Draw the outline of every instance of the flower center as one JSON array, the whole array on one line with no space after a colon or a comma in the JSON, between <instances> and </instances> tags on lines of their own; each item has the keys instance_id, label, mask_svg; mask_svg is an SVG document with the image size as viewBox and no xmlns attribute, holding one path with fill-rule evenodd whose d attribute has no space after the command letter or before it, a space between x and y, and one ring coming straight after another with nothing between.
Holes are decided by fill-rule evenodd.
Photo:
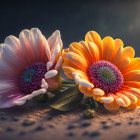
<instances>
[{"instance_id":1,"label":"flower center","mask_svg":"<svg viewBox=\"0 0 140 140\"><path fill-rule=\"evenodd\" d=\"M119 90L120 89L121 89L123 82L124 81L123 76L120 71L116 66L109 62L105 61L98 61L90 65L90 67L88 69L88 75L92 83L94 84L95 88L100 88L106 92L107 93L111 92L113 93Z\"/></svg>"},{"instance_id":2,"label":"flower center","mask_svg":"<svg viewBox=\"0 0 140 140\"><path fill-rule=\"evenodd\" d=\"M41 81L43 77L44 79L44 76L47 70L46 69L46 64L41 62L37 62L39 63L35 63L31 66L27 68L25 72L21 75L19 84L20 88L24 94L29 94L36 90L40 89L41 87Z\"/></svg>"}]
</instances>

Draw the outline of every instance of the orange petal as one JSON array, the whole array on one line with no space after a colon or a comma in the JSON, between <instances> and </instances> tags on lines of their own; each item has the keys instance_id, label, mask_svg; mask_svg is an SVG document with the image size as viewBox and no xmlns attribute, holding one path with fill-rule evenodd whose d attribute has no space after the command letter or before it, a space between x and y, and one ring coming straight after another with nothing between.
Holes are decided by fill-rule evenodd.
<instances>
[{"instance_id":1,"label":"orange petal","mask_svg":"<svg viewBox=\"0 0 140 140\"><path fill-rule=\"evenodd\" d=\"M113 110L117 110L121 107L116 103L115 99L113 102L109 103L104 103L104 107L108 110L113 111Z\"/></svg>"},{"instance_id":2,"label":"orange petal","mask_svg":"<svg viewBox=\"0 0 140 140\"><path fill-rule=\"evenodd\" d=\"M102 41L100 36L97 32L93 31L89 31L86 35L85 37L85 41L88 42L92 42L96 44L99 50L101 57L102 55Z\"/></svg>"},{"instance_id":3,"label":"orange petal","mask_svg":"<svg viewBox=\"0 0 140 140\"><path fill-rule=\"evenodd\" d=\"M90 42L88 42L89 50L89 51L91 55L93 63L94 62L99 60L99 52L98 48L94 43Z\"/></svg>"},{"instance_id":4,"label":"orange petal","mask_svg":"<svg viewBox=\"0 0 140 140\"><path fill-rule=\"evenodd\" d=\"M106 60L111 60L113 55L114 55L114 52L113 52L115 48L115 43L113 39L114 38L109 37L105 37L103 40L103 59Z\"/></svg>"},{"instance_id":5,"label":"orange petal","mask_svg":"<svg viewBox=\"0 0 140 140\"><path fill-rule=\"evenodd\" d=\"M66 55L67 59L68 59L68 63L70 63L74 65L78 68L82 69L82 70L86 71L86 69L87 69L89 65L87 64L86 60L81 57L81 56L77 54L72 52L68 52Z\"/></svg>"},{"instance_id":6,"label":"orange petal","mask_svg":"<svg viewBox=\"0 0 140 140\"><path fill-rule=\"evenodd\" d=\"M101 98L102 96L95 95L91 96L94 98L92 99L96 99L95 100L100 102L101 103L102 103Z\"/></svg>"},{"instance_id":7,"label":"orange petal","mask_svg":"<svg viewBox=\"0 0 140 140\"><path fill-rule=\"evenodd\" d=\"M79 43L75 42L73 43L71 43L69 47L69 51L79 54L80 56L87 60L88 63L92 63L89 57L88 53L89 53L87 49Z\"/></svg>"},{"instance_id":8,"label":"orange petal","mask_svg":"<svg viewBox=\"0 0 140 140\"><path fill-rule=\"evenodd\" d=\"M69 48L67 49L63 49L62 54L63 59L65 59L67 51L68 52L69 52Z\"/></svg>"},{"instance_id":9,"label":"orange petal","mask_svg":"<svg viewBox=\"0 0 140 140\"><path fill-rule=\"evenodd\" d=\"M93 89L92 88L84 87L81 85L79 85L79 88L80 92L88 96L92 97L93 95Z\"/></svg>"},{"instance_id":10,"label":"orange petal","mask_svg":"<svg viewBox=\"0 0 140 140\"><path fill-rule=\"evenodd\" d=\"M86 54L88 58L88 61L89 59L91 63L92 63L99 60L99 51L97 47L94 43L90 42L88 42L80 41L80 44L85 48Z\"/></svg>"},{"instance_id":11,"label":"orange petal","mask_svg":"<svg viewBox=\"0 0 140 140\"><path fill-rule=\"evenodd\" d=\"M115 48L117 49L124 46L124 44L122 40L120 39L116 39L114 40L115 42Z\"/></svg>"},{"instance_id":12,"label":"orange petal","mask_svg":"<svg viewBox=\"0 0 140 140\"><path fill-rule=\"evenodd\" d=\"M123 73L124 72L126 67L131 63L131 61L129 57L124 57L117 66L118 66L119 70Z\"/></svg>"},{"instance_id":13,"label":"orange petal","mask_svg":"<svg viewBox=\"0 0 140 140\"><path fill-rule=\"evenodd\" d=\"M130 71L128 72L123 74L124 78L124 81L135 81L140 82L140 70L132 70L134 71Z\"/></svg>"},{"instance_id":14,"label":"orange petal","mask_svg":"<svg viewBox=\"0 0 140 140\"><path fill-rule=\"evenodd\" d=\"M137 100L137 105L139 105L140 107L140 90L136 88L131 88L125 91L137 97L138 101Z\"/></svg>"},{"instance_id":15,"label":"orange petal","mask_svg":"<svg viewBox=\"0 0 140 140\"><path fill-rule=\"evenodd\" d=\"M134 88L140 88L140 82L130 81L124 81L124 86Z\"/></svg>"},{"instance_id":16,"label":"orange petal","mask_svg":"<svg viewBox=\"0 0 140 140\"><path fill-rule=\"evenodd\" d=\"M71 79L75 79L74 78L72 74L73 72L77 72L76 69L73 68L65 65L64 63L62 66L62 70L63 69L66 76Z\"/></svg>"},{"instance_id":17,"label":"orange petal","mask_svg":"<svg viewBox=\"0 0 140 140\"><path fill-rule=\"evenodd\" d=\"M112 63L117 65L118 64L119 64L121 56L122 58L123 51L123 47L118 47L120 48L117 48L116 52L113 57L111 61Z\"/></svg>"},{"instance_id":18,"label":"orange petal","mask_svg":"<svg viewBox=\"0 0 140 140\"><path fill-rule=\"evenodd\" d=\"M125 71L127 72L128 71L135 70L139 70L140 68L140 58L134 58L130 60L132 61L131 62L128 66Z\"/></svg>"},{"instance_id":19,"label":"orange petal","mask_svg":"<svg viewBox=\"0 0 140 140\"><path fill-rule=\"evenodd\" d=\"M128 110L132 110L136 109L137 105L138 104L132 104L126 108L128 108Z\"/></svg>"},{"instance_id":20,"label":"orange petal","mask_svg":"<svg viewBox=\"0 0 140 140\"><path fill-rule=\"evenodd\" d=\"M121 93L116 93L117 98L116 101L120 106L124 107L128 107L131 103L130 99L128 97Z\"/></svg>"},{"instance_id":21,"label":"orange petal","mask_svg":"<svg viewBox=\"0 0 140 140\"><path fill-rule=\"evenodd\" d=\"M132 94L134 93L126 92L124 90L123 94L125 95L130 99L131 103L132 104L136 104L138 99L137 98L135 95Z\"/></svg>"},{"instance_id":22,"label":"orange petal","mask_svg":"<svg viewBox=\"0 0 140 140\"><path fill-rule=\"evenodd\" d=\"M135 52L133 48L128 46L129 47L125 47L123 50L123 57L128 57L133 58L135 56Z\"/></svg>"}]
</instances>

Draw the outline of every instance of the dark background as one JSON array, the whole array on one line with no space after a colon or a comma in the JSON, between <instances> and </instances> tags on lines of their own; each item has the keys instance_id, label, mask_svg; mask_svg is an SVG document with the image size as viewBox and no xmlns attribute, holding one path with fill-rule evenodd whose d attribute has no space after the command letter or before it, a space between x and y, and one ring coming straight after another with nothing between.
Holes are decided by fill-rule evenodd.
<instances>
[{"instance_id":1,"label":"dark background","mask_svg":"<svg viewBox=\"0 0 140 140\"><path fill-rule=\"evenodd\" d=\"M128 45L135 47L137 57L139 55L140 47L139 48L140 40L140 0L85 0L57 1L51 0L53 1L43 1L39 0L35 1L18 0L20 1L10 1L0 2L0 42L2 43L5 37L12 34L13 35L18 36L21 30L25 29L25 28L29 29L33 27L38 27L43 33L48 38L54 30L58 29L61 31L62 39L64 43L64 48L68 47L68 45L72 42L83 40L86 33L90 30L94 30L98 32L102 37L102 38L108 35L112 36L114 38L121 38L124 42L126 47Z\"/></svg>"}]
</instances>

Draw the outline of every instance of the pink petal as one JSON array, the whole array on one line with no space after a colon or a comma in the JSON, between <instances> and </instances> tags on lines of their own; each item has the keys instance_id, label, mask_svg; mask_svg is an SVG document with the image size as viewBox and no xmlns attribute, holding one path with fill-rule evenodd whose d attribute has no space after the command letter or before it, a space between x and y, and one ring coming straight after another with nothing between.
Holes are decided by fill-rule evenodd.
<instances>
[{"instance_id":1,"label":"pink petal","mask_svg":"<svg viewBox=\"0 0 140 140\"><path fill-rule=\"evenodd\" d=\"M57 44L59 44L60 50L62 50L62 46L63 46L61 38L60 32L61 31L57 30L48 38L48 43L51 51L52 53L52 51Z\"/></svg>"}]
</instances>

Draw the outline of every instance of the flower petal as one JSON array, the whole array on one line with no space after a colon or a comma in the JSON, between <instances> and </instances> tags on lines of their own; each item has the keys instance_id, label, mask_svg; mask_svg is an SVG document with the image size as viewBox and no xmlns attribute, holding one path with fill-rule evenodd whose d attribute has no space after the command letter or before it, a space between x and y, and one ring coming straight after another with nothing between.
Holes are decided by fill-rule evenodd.
<instances>
[{"instance_id":1,"label":"flower petal","mask_svg":"<svg viewBox=\"0 0 140 140\"><path fill-rule=\"evenodd\" d=\"M25 96L15 101L14 102L15 105L21 105L25 104L26 101L32 99L32 98L41 94L42 94L46 93L46 89L42 88L42 89L37 90L28 95Z\"/></svg>"},{"instance_id":2,"label":"flower petal","mask_svg":"<svg viewBox=\"0 0 140 140\"><path fill-rule=\"evenodd\" d=\"M115 100L113 102L109 103L104 103L104 107L108 110L112 111L117 110L120 108L120 105L117 104Z\"/></svg>"},{"instance_id":3,"label":"flower petal","mask_svg":"<svg viewBox=\"0 0 140 140\"><path fill-rule=\"evenodd\" d=\"M111 61L113 64L117 65L118 64L119 66L120 58L122 57L123 51L123 47L120 47L116 49L116 52L113 57Z\"/></svg>"},{"instance_id":4,"label":"flower petal","mask_svg":"<svg viewBox=\"0 0 140 140\"><path fill-rule=\"evenodd\" d=\"M89 50L90 53L92 57L92 61L94 62L99 60L100 57L98 48L94 43L90 42L88 42Z\"/></svg>"},{"instance_id":5,"label":"flower petal","mask_svg":"<svg viewBox=\"0 0 140 140\"><path fill-rule=\"evenodd\" d=\"M41 84L41 88L49 89L48 88L48 83L44 80L46 79L42 79Z\"/></svg>"},{"instance_id":6,"label":"flower petal","mask_svg":"<svg viewBox=\"0 0 140 140\"><path fill-rule=\"evenodd\" d=\"M126 72L134 70L139 70L140 64L140 58L135 58L131 59L131 62L128 66L125 71Z\"/></svg>"},{"instance_id":7,"label":"flower petal","mask_svg":"<svg viewBox=\"0 0 140 140\"><path fill-rule=\"evenodd\" d=\"M101 101L104 103L112 103L114 100L114 98L112 97L101 97Z\"/></svg>"},{"instance_id":8,"label":"flower petal","mask_svg":"<svg viewBox=\"0 0 140 140\"><path fill-rule=\"evenodd\" d=\"M123 73L124 71L125 73L125 69L131 62L131 61L129 57L124 57L120 62L118 65L119 70Z\"/></svg>"},{"instance_id":9,"label":"flower petal","mask_svg":"<svg viewBox=\"0 0 140 140\"><path fill-rule=\"evenodd\" d=\"M84 87L93 88L95 86L93 84L84 79L80 79L80 83L78 83Z\"/></svg>"},{"instance_id":10,"label":"flower petal","mask_svg":"<svg viewBox=\"0 0 140 140\"><path fill-rule=\"evenodd\" d=\"M135 96L136 96L138 101L137 100L137 105L139 105L140 107L140 90L136 88L130 88L127 90L125 91L127 92Z\"/></svg>"},{"instance_id":11,"label":"flower petal","mask_svg":"<svg viewBox=\"0 0 140 140\"><path fill-rule=\"evenodd\" d=\"M114 40L115 42L115 48L117 49L124 46L124 44L122 40L120 39L116 39Z\"/></svg>"},{"instance_id":12,"label":"flower petal","mask_svg":"<svg viewBox=\"0 0 140 140\"><path fill-rule=\"evenodd\" d=\"M113 55L114 55L115 43L113 39L114 38L112 38L108 36L109 37L105 37L103 40L103 59L105 60L109 60L107 61L111 60Z\"/></svg>"},{"instance_id":13,"label":"flower petal","mask_svg":"<svg viewBox=\"0 0 140 140\"><path fill-rule=\"evenodd\" d=\"M101 96L103 96L105 94L104 91L99 88L94 88L93 91L94 95Z\"/></svg>"},{"instance_id":14,"label":"flower petal","mask_svg":"<svg viewBox=\"0 0 140 140\"><path fill-rule=\"evenodd\" d=\"M93 95L93 90L91 88L85 87L81 85L79 85L79 88L80 92L81 92L86 95L92 97Z\"/></svg>"},{"instance_id":15,"label":"flower petal","mask_svg":"<svg viewBox=\"0 0 140 140\"><path fill-rule=\"evenodd\" d=\"M77 67L82 69L85 70L88 68L88 64L87 63L82 57L77 54L72 52L68 52L67 55L66 55L70 62L71 63L73 64Z\"/></svg>"},{"instance_id":16,"label":"flower petal","mask_svg":"<svg viewBox=\"0 0 140 140\"><path fill-rule=\"evenodd\" d=\"M57 70L60 69L62 62L62 56L60 56L55 66L56 71Z\"/></svg>"},{"instance_id":17,"label":"flower petal","mask_svg":"<svg viewBox=\"0 0 140 140\"><path fill-rule=\"evenodd\" d=\"M62 42L60 32L61 31L57 30L48 38L48 42L51 52L58 43L59 46L61 51L63 46Z\"/></svg>"},{"instance_id":18,"label":"flower petal","mask_svg":"<svg viewBox=\"0 0 140 140\"><path fill-rule=\"evenodd\" d=\"M51 70L49 71L45 74L45 78L50 78L55 77L58 73L58 71L56 70Z\"/></svg>"},{"instance_id":19,"label":"flower petal","mask_svg":"<svg viewBox=\"0 0 140 140\"><path fill-rule=\"evenodd\" d=\"M124 81L124 86L132 88L140 88L140 82L132 81Z\"/></svg>"},{"instance_id":20,"label":"flower petal","mask_svg":"<svg viewBox=\"0 0 140 140\"><path fill-rule=\"evenodd\" d=\"M85 41L88 42L92 42L96 44L99 50L99 51L102 58L102 47L103 47L100 35L96 32L94 31L90 31L86 34L85 38Z\"/></svg>"},{"instance_id":21,"label":"flower petal","mask_svg":"<svg viewBox=\"0 0 140 140\"><path fill-rule=\"evenodd\" d=\"M131 103L130 99L126 96L124 94L118 93L116 94L117 96L116 102L121 106L124 107L128 107Z\"/></svg>"},{"instance_id":22,"label":"flower petal","mask_svg":"<svg viewBox=\"0 0 140 140\"><path fill-rule=\"evenodd\" d=\"M124 73L124 81L135 81L140 82L140 70L132 70L134 71L130 71L126 73Z\"/></svg>"},{"instance_id":23,"label":"flower petal","mask_svg":"<svg viewBox=\"0 0 140 140\"><path fill-rule=\"evenodd\" d=\"M123 50L123 57L127 57L132 58L135 56L135 52L133 48L128 46L129 47L125 47Z\"/></svg>"},{"instance_id":24,"label":"flower petal","mask_svg":"<svg viewBox=\"0 0 140 140\"><path fill-rule=\"evenodd\" d=\"M132 94L134 93L126 92L124 90L123 94L125 95L130 99L131 103L132 104L136 104L138 99L137 98L135 95Z\"/></svg>"}]
</instances>

